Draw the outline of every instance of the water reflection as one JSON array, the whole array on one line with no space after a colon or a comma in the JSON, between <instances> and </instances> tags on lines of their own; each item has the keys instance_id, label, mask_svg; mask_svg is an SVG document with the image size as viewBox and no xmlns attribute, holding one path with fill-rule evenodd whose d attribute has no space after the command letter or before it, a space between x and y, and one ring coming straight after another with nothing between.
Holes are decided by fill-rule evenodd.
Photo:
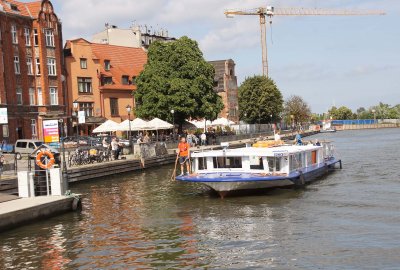
<instances>
[{"instance_id":1,"label":"water reflection","mask_svg":"<svg viewBox=\"0 0 400 270\"><path fill-rule=\"evenodd\" d=\"M389 160L395 160L400 147L397 132L388 130L385 134L372 131L360 133L359 138L352 132L323 135L329 138L335 136L337 146L344 160L344 169L326 177L321 181L301 190L275 190L263 195L228 198L221 200L206 193L202 187L170 181L171 168L167 167L136 173L122 175L74 185L72 190L84 194L83 211L57 217L8 232L0 234L0 269L130 269L163 269L222 268L237 269L274 267L280 269L315 268L342 269L381 268L396 268L400 263L398 258L400 237L399 231L400 219L397 208L400 202L400 191L399 174ZM369 144L379 136L376 149Z\"/></svg>"}]
</instances>

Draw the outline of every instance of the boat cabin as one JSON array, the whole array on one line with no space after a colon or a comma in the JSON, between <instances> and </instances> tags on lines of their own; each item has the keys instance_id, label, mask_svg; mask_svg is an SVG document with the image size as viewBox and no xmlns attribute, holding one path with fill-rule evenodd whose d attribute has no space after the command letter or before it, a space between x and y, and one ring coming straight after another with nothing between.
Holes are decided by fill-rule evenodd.
<instances>
[{"instance_id":1,"label":"boat cabin","mask_svg":"<svg viewBox=\"0 0 400 270\"><path fill-rule=\"evenodd\" d=\"M257 173L272 175L288 175L293 172L306 169L304 168L322 166L325 160L333 157L333 148L330 143L323 143L322 146L308 145L301 146L291 145L287 145L276 147L265 148L251 147L232 149L226 148L221 150L217 150L200 152L192 152L191 156L194 160L192 169L194 173L236 172Z\"/></svg>"}]
</instances>

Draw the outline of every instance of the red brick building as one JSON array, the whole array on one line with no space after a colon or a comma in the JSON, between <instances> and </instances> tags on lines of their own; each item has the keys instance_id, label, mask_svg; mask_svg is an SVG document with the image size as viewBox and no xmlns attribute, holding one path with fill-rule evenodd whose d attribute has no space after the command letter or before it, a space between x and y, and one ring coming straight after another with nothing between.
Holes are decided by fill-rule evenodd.
<instances>
[{"instance_id":1,"label":"red brick building","mask_svg":"<svg viewBox=\"0 0 400 270\"><path fill-rule=\"evenodd\" d=\"M0 0L0 108L8 108L8 124L1 124L0 131L0 139L11 143L20 138L34 138L43 139L43 120L59 120L59 127L61 134L64 129L63 123L66 118L64 102L62 50L62 34L61 23L55 13L51 2L47 0L25 3L12 0Z\"/></svg>"},{"instance_id":2,"label":"red brick building","mask_svg":"<svg viewBox=\"0 0 400 270\"><path fill-rule=\"evenodd\" d=\"M235 72L235 62L231 59L226 60L208 61L213 65L215 70L214 85L214 89L221 97L224 105L224 109L220 113L218 117L223 117L235 122L238 123L239 119L238 94L238 89L237 78Z\"/></svg>"}]
</instances>

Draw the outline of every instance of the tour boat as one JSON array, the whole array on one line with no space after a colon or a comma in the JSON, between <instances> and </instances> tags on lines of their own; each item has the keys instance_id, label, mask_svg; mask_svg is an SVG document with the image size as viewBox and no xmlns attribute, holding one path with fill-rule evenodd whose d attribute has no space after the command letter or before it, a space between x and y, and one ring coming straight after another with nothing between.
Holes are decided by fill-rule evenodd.
<instances>
[{"instance_id":1,"label":"tour boat","mask_svg":"<svg viewBox=\"0 0 400 270\"><path fill-rule=\"evenodd\" d=\"M332 142L322 142L317 145L310 144L304 145L286 145L267 142L259 142L252 146L234 149L230 149L228 144L223 145L223 148L219 150L201 151L195 151L191 153L192 165L192 174L175 177L178 181L200 183L219 193L222 198L231 192L240 191L247 191L270 188L303 185L315 180L332 169L338 164L342 167L341 160L334 156L334 148Z\"/></svg>"}]
</instances>

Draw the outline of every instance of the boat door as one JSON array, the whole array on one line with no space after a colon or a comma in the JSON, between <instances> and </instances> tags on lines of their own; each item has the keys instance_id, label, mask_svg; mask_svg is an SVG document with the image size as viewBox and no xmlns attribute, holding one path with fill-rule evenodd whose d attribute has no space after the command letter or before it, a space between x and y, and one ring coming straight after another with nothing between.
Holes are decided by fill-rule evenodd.
<instances>
[{"instance_id":1,"label":"boat door","mask_svg":"<svg viewBox=\"0 0 400 270\"><path fill-rule=\"evenodd\" d=\"M317 162L317 150L315 150L311 152L311 164L316 164Z\"/></svg>"}]
</instances>

